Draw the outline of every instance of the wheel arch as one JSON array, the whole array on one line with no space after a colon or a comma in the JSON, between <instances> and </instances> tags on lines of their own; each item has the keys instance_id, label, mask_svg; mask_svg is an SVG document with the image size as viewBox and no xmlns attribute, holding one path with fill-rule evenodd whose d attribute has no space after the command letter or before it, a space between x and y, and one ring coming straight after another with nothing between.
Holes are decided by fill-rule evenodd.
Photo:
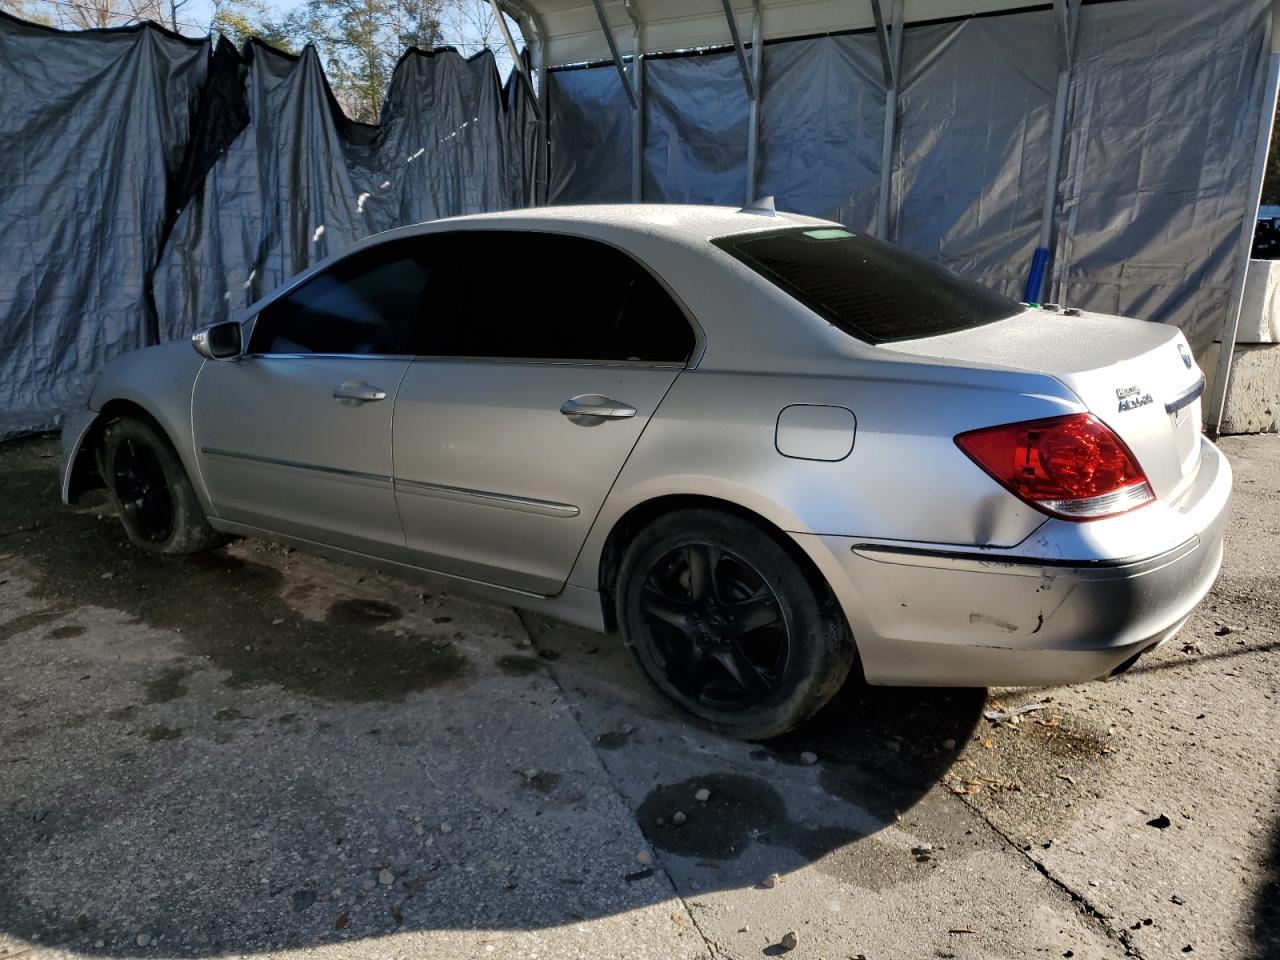
<instances>
[{"instance_id":1,"label":"wheel arch","mask_svg":"<svg viewBox=\"0 0 1280 960\"><path fill-rule=\"evenodd\" d=\"M117 396L105 401L85 430L72 454L65 484L64 501L73 505L83 494L96 489L105 489L105 479L100 474L97 457L106 427L119 419L131 417L150 424L164 437L182 461L182 448L175 440L173 432L155 412L136 400L127 397Z\"/></svg>"},{"instance_id":2,"label":"wheel arch","mask_svg":"<svg viewBox=\"0 0 1280 960\"><path fill-rule=\"evenodd\" d=\"M615 605L617 578L626 549L639 532L663 516L686 509L702 509L713 510L735 516L756 526L779 542L797 564L818 595L843 619L844 614L826 578L813 560L787 532L760 513L733 501L714 496L701 494L666 494L653 497L632 506L615 521L605 539L601 550L597 576L597 588L600 594L604 623L611 633L618 629Z\"/></svg>"},{"instance_id":3,"label":"wheel arch","mask_svg":"<svg viewBox=\"0 0 1280 960\"><path fill-rule=\"evenodd\" d=\"M105 429L111 422L126 417L133 417L151 424L174 445L169 432L157 417L145 407L135 401L125 398L114 398L104 403L82 434L72 455L66 483L65 501L72 505L84 494L92 490L105 488L105 480L100 474L96 455L101 444Z\"/></svg>"}]
</instances>

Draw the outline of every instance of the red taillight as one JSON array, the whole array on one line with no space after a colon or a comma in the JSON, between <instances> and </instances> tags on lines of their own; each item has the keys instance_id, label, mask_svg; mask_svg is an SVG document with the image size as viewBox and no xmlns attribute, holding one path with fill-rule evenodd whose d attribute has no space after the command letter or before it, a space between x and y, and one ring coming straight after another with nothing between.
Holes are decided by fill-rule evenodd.
<instances>
[{"instance_id":1,"label":"red taillight","mask_svg":"<svg viewBox=\"0 0 1280 960\"><path fill-rule=\"evenodd\" d=\"M1129 511L1154 500L1147 478L1126 445L1112 430L1091 415L1083 413L970 431L955 437L957 445L986 472L1024 501L1054 516L1077 521L1099 519Z\"/></svg>"}]
</instances>

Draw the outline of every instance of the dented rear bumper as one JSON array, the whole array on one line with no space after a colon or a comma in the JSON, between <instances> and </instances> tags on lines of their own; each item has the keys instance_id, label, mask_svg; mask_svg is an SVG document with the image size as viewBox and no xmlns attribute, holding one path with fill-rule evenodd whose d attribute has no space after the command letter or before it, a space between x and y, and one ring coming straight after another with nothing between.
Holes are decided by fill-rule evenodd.
<instances>
[{"instance_id":1,"label":"dented rear bumper","mask_svg":"<svg viewBox=\"0 0 1280 960\"><path fill-rule=\"evenodd\" d=\"M1129 525L1130 541L1144 531L1145 543L1131 543L1129 556L1092 555L1081 549L1080 524L1049 521L1016 551L992 551L802 535L795 537L824 571L851 624L868 682L881 684L969 686L1042 685L1078 682L1106 676L1175 634L1214 582L1221 565L1231 471L1221 453L1205 440L1197 481L1174 503L1153 505L1151 514ZM1113 549L1125 542L1112 530L1098 541ZM1064 555L1064 542L1085 555Z\"/></svg>"}]
</instances>

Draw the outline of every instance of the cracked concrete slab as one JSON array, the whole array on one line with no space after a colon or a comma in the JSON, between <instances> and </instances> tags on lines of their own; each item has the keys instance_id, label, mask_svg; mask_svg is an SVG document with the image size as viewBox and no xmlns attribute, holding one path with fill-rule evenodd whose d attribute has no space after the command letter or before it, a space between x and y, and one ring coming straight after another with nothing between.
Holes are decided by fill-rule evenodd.
<instances>
[{"instance_id":1,"label":"cracked concrete slab","mask_svg":"<svg viewBox=\"0 0 1280 960\"><path fill-rule=\"evenodd\" d=\"M1116 681L1043 692L992 692L1009 703L1052 696L1051 707L1014 724L984 724L964 754L981 774L1022 783L1017 793L985 791L965 797L967 802L1092 908L1135 955L1149 958L1183 956L1224 958L1280 956L1280 930L1275 925L1275 880L1280 862L1272 841L1280 818L1280 743L1274 735L1280 718L1280 442L1280 437L1225 438L1222 443L1237 474L1224 568L1215 589L1175 639Z\"/></svg>"},{"instance_id":2,"label":"cracked concrete slab","mask_svg":"<svg viewBox=\"0 0 1280 960\"><path fill-rule=\"evenodd\" d=\"M526 614L526 623L606 767L708 940L725 958L770 955L789 930L799 935L794 957L1063 957L1117 957L1124 950L996 832L939 783L955 758L944 743L962 740L973 728L985 699L981 691L851 690L803 731L767 745L730 742L691 725L646 686L626 650L593 634Z\"/></svg>"}]
</instances>

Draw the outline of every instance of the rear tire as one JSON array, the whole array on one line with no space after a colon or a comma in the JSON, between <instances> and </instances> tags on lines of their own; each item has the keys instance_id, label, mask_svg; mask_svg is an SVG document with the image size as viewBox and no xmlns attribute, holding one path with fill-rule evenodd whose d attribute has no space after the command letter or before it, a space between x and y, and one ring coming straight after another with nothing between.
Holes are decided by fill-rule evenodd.
<instances>
[{"instance_id":1,"label":"rear tire","mask_svg":"<svg viewBox=\"0 0 1280 960\"><path fill-rule=\"evenodd\" d=\"M842 614L825 586L814 583L782 542L760 526L737 516L709 509L688 509L665 515L641 531L627 547L620 566L616 598L617 618L625 640L650 681L666 696L715 731L744 740L765 740L790 731L816 713L842 687L856 658L854 643Z\"/></svg>"},{"instance_id":2,"label":"rear tire","mask_svg":"<svg viewBox=\"0 0 1280 960\"><path fill-rule=\"evenodd\" d=\"M126 417L111 422L105 429L99 447L99 470L129 539L136 545L152 553L166 555L192 554L210 549L223 543L225 538L209 525L196 493L176 452L158 427L140 418Z\"/></svg>"}]
</instances>

